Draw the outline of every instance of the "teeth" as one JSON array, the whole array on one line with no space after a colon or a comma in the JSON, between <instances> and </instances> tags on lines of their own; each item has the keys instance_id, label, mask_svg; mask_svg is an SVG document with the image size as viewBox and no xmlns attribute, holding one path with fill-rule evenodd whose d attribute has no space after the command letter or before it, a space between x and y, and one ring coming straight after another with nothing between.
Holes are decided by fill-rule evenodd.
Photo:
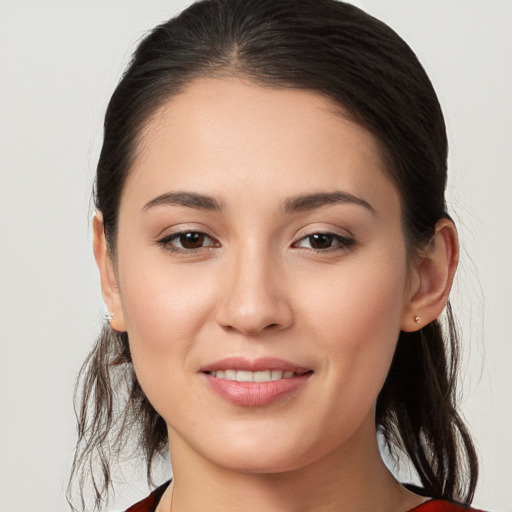
<instances>
[{"instance_id":1,"label":"teeth","mask_svg":"<svg viewBox=\"0 0 512 512\"><path fill-rule=\"evenodd\" d=\"M228 380L236 380L237 371L235 370L225 370L224 373L224 378Z\"/></svg>"},{"instance_id":2,"label":"teeth","mask_svg":"<svg viewBox=\"0 0 512 512\"><path fill-rule=\"evenodd\" d=\"M252 380L255 382L266 382L270 381L271 377L271 373L269 369L265 371L260 371L254 372L252 376Z\"/></svg>"},{"instance_id":3,"label":"teeth","mask_svg":"<svg viewBox=\"0 0 512 512\"><path fill-rule=\"evenodd\" d=\"M278 370L272 370L271 373L271 380L280 380L283 376L283 372Z\"/></svg>"},{"instance_id":4,"label":"teeth","mask_svg":"<svg viewBox=\"0 0 512 512\"><path fill-rule=\"evenodd\" d=\"M249 382L253 381L253 372L248 371L238 370L236 374L236 380L240 382Z\"/></svg>"},{"instance_id":5,"label":"teeth","mask_svg":"<svg viewBox=\"0 0 512 512\"><path fill-rule=\"evenodd\" d=\"M243 370L227 369L225 370L211 371L210 373L213 377L226 379L227 380L243 382L266 382L278 380L285 378L293 378L297 373L290 371L270 370L258 371L254 372Z\"/></svg>"}]
</instances>

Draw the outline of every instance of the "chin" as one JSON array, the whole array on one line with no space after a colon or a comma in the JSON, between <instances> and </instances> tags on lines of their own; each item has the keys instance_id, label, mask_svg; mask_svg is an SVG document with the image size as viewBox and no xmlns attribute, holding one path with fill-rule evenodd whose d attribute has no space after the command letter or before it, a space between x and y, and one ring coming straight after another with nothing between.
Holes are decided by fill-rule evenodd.
<instances>
[{"instance_id":1,"label":"chin","mask_svg":"<svg viewBox=\"0 0 512 512\"><path fill-rule=\"evenodd\" d=\"M299 469L305 466L307 464L296 459L292 460L288 460L284 458L278 458L270 460L266 457L265 460L256 460L246 455L239 458L233 458L226 461L221 461L221 466L228 470L234 471L247 474L275 474L291 472Z\"/></svg>"},{"instance_id":2,"label":"chin","mask_svg":"<svg viewBox=\"0 0 512 512\"><path fill-rule=\"evenodd\" d=\"M216 450L210 446L203 455L212 462L225 469L242 473L261 474L272 474L289 472L297 470L314 461L318 456L321 450L309 449L306 453L304 443L273 443L260 441L248 443L246 439L239 443L225 443Z\"/></svg>"}]
</instances>

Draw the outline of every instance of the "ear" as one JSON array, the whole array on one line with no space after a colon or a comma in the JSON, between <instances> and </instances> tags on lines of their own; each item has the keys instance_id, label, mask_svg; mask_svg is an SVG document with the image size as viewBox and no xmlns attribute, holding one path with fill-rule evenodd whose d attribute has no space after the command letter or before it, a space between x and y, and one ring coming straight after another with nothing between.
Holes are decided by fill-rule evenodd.
<instances>
[{"instance_id":1,"label":"ear","mask_svg":"<svg viewBox=\"0 0 512 512\"><path fill-rule=\"evenodd\" d=\"M117 281L117 278L113 261L108 249L105 236L103 219L101 213L98 212L94 217L93 222L93 247L95 259L99 270L103 298L108 311L113 317L108 321L113 329L120 332L126 331L125 323L120 293Z\"/></svg>"},{"instance_id":2,"label":"ear","mask_svg":"<svg viewBox=\"0 0 512 512\"><path fill-rule=\"evenodd\" d=\"M432 321L438 318L446 305L453 281L458 261L459 252L457 231L453 222L448 219L441 219L436 225L435 234L427 249L420 257L412 271L411 281L411 287L408 291L408 296L401 327L402 331L411 332L416 331Z\"/></svg>"}]
</instances>

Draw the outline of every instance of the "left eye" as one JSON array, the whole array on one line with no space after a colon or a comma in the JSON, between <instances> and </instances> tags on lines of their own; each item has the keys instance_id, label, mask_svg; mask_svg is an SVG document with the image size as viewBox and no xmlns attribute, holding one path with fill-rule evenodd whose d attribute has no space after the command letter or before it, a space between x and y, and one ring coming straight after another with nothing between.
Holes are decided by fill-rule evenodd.
<instances>
[{"instance_id":1,"label":"left eye","mask_svg":"<svg viewBox=\"0 0 512 512\"><path fill-rule=\"evenodd\" d=\"M295 247L306 248L318 251L339 248L346 248L353 245L354 241L351 239L331 233L315 233L304 237L294 244Z\"/></svg>"},{"instance_id":2,"label":"left eye","mask_svg":"<svg viewBox=\"0 0 512 512\"><path fill-rule=\"evenodd\" d=\"M189 251L193 251L207 247L216 247L218 243L211 237L205 233L196 231L188 231L186 232L173 233L165 237L157 242L161 245L172 251L180 252Z\"/></svg>"}]
</instances>

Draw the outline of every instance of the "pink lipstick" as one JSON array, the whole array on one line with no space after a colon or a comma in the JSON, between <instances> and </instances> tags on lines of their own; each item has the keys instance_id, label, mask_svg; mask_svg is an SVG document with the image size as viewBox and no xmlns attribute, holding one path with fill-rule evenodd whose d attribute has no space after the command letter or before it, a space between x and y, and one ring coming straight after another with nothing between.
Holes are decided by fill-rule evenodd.
<instances>
[{"instance_id":1,"label":"pink lipstick","mask_svg":"<svg viewBox=\"0 0 512 512\"><path fill-rule=\"evenodd\" d=\"M261 358L254 360L249 360L237 357L223 359L204 366L200 370L210 388L217 394L233 404L249 407L259 407L271 404L303 387L313 372L308 369L287 361L275 358Z\"/></svg>"}]
</instances>

